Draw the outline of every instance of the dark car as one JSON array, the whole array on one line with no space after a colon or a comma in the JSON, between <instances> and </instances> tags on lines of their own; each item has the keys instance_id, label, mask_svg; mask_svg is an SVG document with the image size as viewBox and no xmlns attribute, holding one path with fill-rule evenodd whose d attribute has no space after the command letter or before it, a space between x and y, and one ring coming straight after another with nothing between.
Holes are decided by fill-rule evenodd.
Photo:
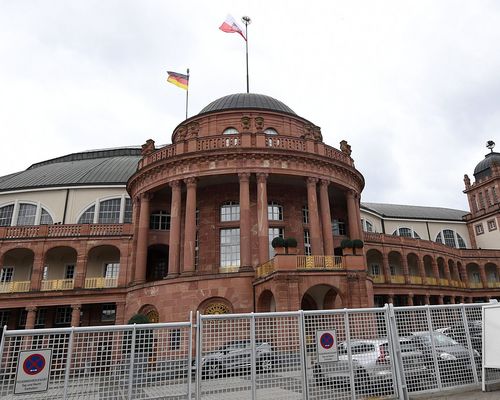
<instances>
[{"instance_id":1,"label":"dark car","mask_svg":"<svg viewBox=\"0 0 500 400\"><path fill-rule=\"evenodd\" d=\"M424 331L422 332L416 332L412 333L411 339L417 347L421 349L427 357L429 366L434 365L432 349L432 337L434 340L434 345L441 381L446 384L458 381L473 383L473 377L471 357L471 353L468 348L441 332L434 332ZM472 348L472 354L474 357L476 364L480 362L480 353Z\"/></svg>"},{"instance_id":2,"label":"dark car","mask_svg":"<svg viewBox=\"0 0 500 400\"><path fill-rule=\"evenodd\" d=\"M202 379L211 379L245 372L247 373L251 371L252 351L252 340L239 340L230 342L221 347L215 351L205 354L201 360L201 373ZM259 373L270 372L274 369L275 355L270 343L266 341L257 341L255 343L256 365L256 371ZM196 368L196 362L193 362L193 367Z\"/></svg>"}]
</instances>

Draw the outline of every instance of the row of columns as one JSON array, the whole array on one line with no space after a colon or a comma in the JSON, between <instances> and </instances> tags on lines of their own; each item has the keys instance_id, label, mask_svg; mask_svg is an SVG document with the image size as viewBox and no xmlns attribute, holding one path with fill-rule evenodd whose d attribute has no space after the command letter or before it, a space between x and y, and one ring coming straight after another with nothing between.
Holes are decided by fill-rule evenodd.
<instances>
[{"instance_id":1,"label":"row of columns","mask_svg":"<svg viewBox=\"0 0 500 400\"><path fill-rule=\"evenodd\" d=\"M470 296L446 296L441 294L439 295L432 295L428 294L420 295L415 295L411 293L406 295L407 301L407 306L413 306L415 302L415 296L424 296L424 302L427 306L431 304L430 300L431 296L437 297L437 304L441 305L445 304L444 299L446 297L450 298L450 304L473 303L474 297ZM387 297L387 303L394 303L394 299L395 295L393 294L389 294L385 297ZM481 298L486 298L486 301L490 301L491 296L481 296Z\"/></svg>"},{"instance_id":2,"label":"row of columns","mask_svg":"<svg viewBox=\"0 0 500 400\"><path fill-rule=\"evenodd\" d=\"M175 277L180 274L190 274L194 272L195 266L196 212L196 196L197 178L191 177L183 180L186 187L185 222L182 271L180 270L181 228L181 180L170 182L172 193L170 216L169 256L169 276ZM311 250L313 255L333 255L334 249L329 196L328 191L329 181L310 177L306 181L309 216L309 227L311 242ZM240 228L240 269L245 270L252 270L251 243L250 180L251 173L247 172L238 173L239 182ZM256 173L257 189L257 220L258 260L261 265L269 260L269 232L267 185L268 173ZM135 277L135 283L143 283L146 278L149 222L150 214L150 201L152 197L148 192L139 196L140 207L137 234L137 243ZM347 202L350 238L361 238L359 198L354 191L347 191ZM318 208L318 200L317 191L318 181L320 203Z\"/></svg>"},{"instance_id":3,"label":"row of columns","mask_svg":"<svg viewBox=\"0 0 500 400\"><path fill-rule=\"evenodd\" d=\"M30 306L25 308L26 312L26 320L25 329L35 329L37 310L38 312L39 307L35 306ZM71 304L72 311L71 318L71 327L77 327L80 325L81 311L82 304ZM120 325L124 323L125 306L125 302L117 302L116 305L115 324Z\"/></svg>"}]
</instances>

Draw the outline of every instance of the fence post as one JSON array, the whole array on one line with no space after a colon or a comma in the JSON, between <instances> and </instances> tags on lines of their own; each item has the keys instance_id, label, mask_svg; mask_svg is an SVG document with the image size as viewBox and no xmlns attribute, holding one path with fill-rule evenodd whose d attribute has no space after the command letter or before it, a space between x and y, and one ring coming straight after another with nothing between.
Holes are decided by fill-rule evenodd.
<instances>
[{"instance_id":1,"label":"fence post","mask_svg":"<svg viewBox=\"0 0 500 400\"><path fill-rule=\"evenodd\" d=\"M441 374L440 373L435 346L434 332L433 331L431 315L430 311L430 307L428 304L423 307L426 307L427 324L431 341L431 345L432 355L434 363L434 367L435 367L438 389L442 390Z\"/></svg>"},{"instance_id":2,"label":"fence post","mask_svg":"<svg viewBox=\"0 0 500 400\"><path fill-rule=\"evenodd\" d=\"M200 400L201 396L201 359L202 353L201 349L202 337L202 321L201 316L199 311L197 311L196 333L195 360L195 368L196 374L195 372L196 386L196 400Z\"/></svg>"},{"instance_id":3,"label":"fence post","mask_svg":"<svg viewBox=\"0 0 500 400\"><path fill-rule=\"evenodd\" d=\"M356 391L354 375L351 345L350 338L350 324L348 310L347 308L344 308L344 320L346 340L348 360L351 391L351 396L352 400L356 400Z\"/></svg>"},{"instance_id":4,"label":"fence post","mask_svg":"<svg viewBox=\"0 0 500 400\"><path fill-rule=\"evenodd\" d=\"M474 355L474 351L472 347L472 344L470 336L470 332L468 324L468 322L465 309L465 305L462 304L460 308L461 308L462 321L463 321L466 336L468 351L469 349L469 354L473 371L474 382L478 384L477 368Z\"/></svg>"},{"instance_id":5,"label":"fence post","mask_svg":"<svg viewBox=\"0 0 500 400\"><path fill-rule=\"evenodd\" d=\"M68 390L69 378L72 359L73 344L74 334L74 327L72 327L70 332L68 348L68 354L66 360L65 376L64 387L64 394L63 398L67 400Z\"/></svg>"},{"instance_id":6,"label":"fence post","mask_svg":"<svg viewBox=\"0 0 500 400\"><path fill-rule=\"evenodd\" d=\"M391 346L391 351L395 357L390 357L393 361L393 381L394 377L397 384L399 399L408 400L408 391L405 377L404 368L401 352L401 348L395 315L394 307L392 303L386 305L386 318L388 339ZM395 378L394 375L394 370L395 372Z\"/></svg>"},{"instance_id":7,"label":"fence post","mask_svg":"<svg viewBox=\"0 0 500 400\"><path fill-rule=\"evenodd\" d=\"M192 369L192 346L193 324L192 322L193 318L193 313L191 310L189 314L188 346L188 364L187 368L188 390L188 399L192 399L192 387L191 383L192 375L191 373Z\"/></svg>"},{"instance_id":8,"label":"fence post","mask_svg":"<svg viewBox=\"0 0 500 400\"><path fill-rule=\"evenodd\" d=\"M130 400L132 399L133 379L135 351L136 333L136 325L134 322L132 333L131 353L130 358L129 374L128 393L128 399Z\"/></svg>"},{"instance_id":9,"label":"fence post","mask_svg":"<svg viewBox=\"0 0 500 400\"><path fill-rule=\"evenodd\" d=\"M256 349L255 342L256 338L255 331L255 316L252 311L250 318L250 332L251 354L251 382L252 400L256 400Z\"/></svg>"},{"instance_id":10,"label":"fence post","mask_svg":"<svg viewBox=\"0 0 500 400\"><path fill-rule=\"evenodd\" d=\"M299 334L300 354L302 369L302 375L303 399L307 400L309 395L307 377L307 365L306 348L307 344L305 338L305 328L304 311L299 309L298 321L299 325Z\"/></svg>"}]
</instances>

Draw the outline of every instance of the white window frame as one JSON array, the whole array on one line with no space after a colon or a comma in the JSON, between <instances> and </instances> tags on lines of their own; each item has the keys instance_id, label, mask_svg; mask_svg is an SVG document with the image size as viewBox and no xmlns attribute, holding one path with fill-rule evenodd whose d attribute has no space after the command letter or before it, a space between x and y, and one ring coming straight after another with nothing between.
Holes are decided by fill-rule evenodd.
<instances>
[{"instance_id":1,"label":"white window frame","mask_svg":"<svg viewBox=\"0 0 500 400\"><path fill-rule=\"evenodd\" d=\"M496 230L497 228L496 220L494 219L490 219L492 220L488 220L487 223L488 229L490 232Z\"/></svg>"},{"instance_id":2,"label":"white window frame","mask_svg":"<svg viewBox=\"0 0 500 400\"><path fill-rule=\"evenodd\" d=\"M281 204L277 202L272 201L268 203L268 210L267 208L268 216L268 221L283 221L284 219L284 208Z\"/></svg>"},{"instance_id":3,"label":"white window frame","mask_svg":"<svg viewBox=\"0 0 500 400\"><path fill-rule=\"evenodd\" d=\"M274 257L276 253L273 247L272 246L272 240L276 237L286 238L285 237L285 231L284 227L270 227L268 228L269 246L269 258L273 258ZM275 232L275 230L277 230L277 234L273 232Z\"/></svg>"},{"instance_id":4,"label":"white window frame","mask_svg":"<svg viewBox=\"0 0 500 400\"><path fill-rule=\"evenodd\" d=\"M65 279L75 279L76 269L76 265L73 263L69 264L67 264L65 265L64 274ZM72 272L71 277L68 277L68 271L71 270L72 268Z\"/></svg>"},{"instance_id":5,"label":"white window frame","mask_svg":"<svg viewBox=\"0 0 500 400\"><path fill-rule=\"evenodd\" d=\"M126 222L124 222L125 213L126 199L130 199L130 197L124 194L120 195L107 196L98 198L93 202L85 206L80 212L77 216L76 221L77 224L81 224L80 219L82 218L83 214L87 212L94 205L94 212L92 224L97 224L102 222L99 222L100 208L101 203L105 201L111 200L120 199L120 204L119 219L118 224L122 224ZM109 224L114 224L113 222ZM131 202L132 208L133 206Z\"/></svg>"},{"instance_id":6,"label":"white window frame","mask_svg":"<svg viewBox=\"0 0 500 400\"><path fill-rule=\"evenodd\" d=\"M474 227L476 236L478 236L484 234L484 228L482 223L481 223L474 225Z\"/></svg>"},{"instance_id":7,"label":"white window frame","mask_svg":"<svg viewBox=\"0 0 500 400\"><path fill-rule=\"evenodd\" d=\"M305 229L304 232L304 255L309 256L313 255L312 254L311 244L310 235L310 231L307 229Z\"/></svg>"},{"instance_id":8,"label":"white window frame","mask_svg":"<svg viewBox=\"0 0 500 400\"><path fill-rule=\"evenodd\" d=\"M120 269L120 262L107 261L109 262L103 262L102 275L105 278L113 279L117 279L119 277ZM108 276L108 266L111 266L110 270L111 270L112 274L111 272Z\"/></svg>"},{"instance_id":9,"label":"white window frame","mask_svg":"<svg viewBox=\"0 0 500 400\"><path fill-rule=\"evenodd\" d=\"M444 228L437 232L434 242L439 243L437 240L438 236L441 235L441 243L447 246L446 241L445 243L444 230L448 230L453 232L455 244L455 248L461 248L459 244L458 235L457 231L453 229L448 228ZM465 247L463 248L468 248L465 239L460 235L461 238L464 243ZM450 247L452 247L453 246L448 246Z\"/></svg>"},{"instance_id":10,"label":"white window frame","mask_svg":"<svg viewBox=\"0 0 500 400\"><path fill-rule=\"evenodd\" d=\"M226 201L220 206L219 213L220 222L224 223L227 222L231 222L240 221L241 216L241 212L240 203L236 201ZM226 209L227 212L223 212L223 209Z\"/></svg>"},{"instance_id":11,"label":"white window frame","mask_svg":"<svg viewBox=\"0 0 500 400\"><path fill-rule=\"evenodd\" d=\"M42 211L43 210L49 215L52 220L52 223L54 223L54 218L52 213L45 205L40 202L36 202L24 200L16 200L13 202L8 202L4 204L0 205L0 209L4 207L13 206L13 209L11 217L10 224L4 226L35 226L40 225L40 222ZM18 225L19 216L19 212L22 205L30 205L36 207L34 220L32 225Z\"/></svg>"},{"instance_id":12,"label":"white window frame","mask_svg":"<svg viewBox=\"0 0 500 400\"><path fill-rule=\"evenodd\" d=\"M8 283L13 281L14 279L14 267L9 266L5 266L0 269L0 283Z\"/></svg>"},{"instance_id":13,"label":"white window frame","mask_svg":"<svg viewBox=\"0 0 500 400\"><path fill-rule=\"evenodd\" d=\"M417 239L421 239L421 236L414 230L413 226L409 226L405 225L407 226L398 226L396 230L392 233L393 236L408 237L409 237ZM406 229L410 230L411 236L404 236L400 235L400 229Z\"/></svg>"},{"instance_id":14,"label":"white window frame","mask_svg":"<svg viewBox=\"0 0 500 400\"><path fill-rule=\"evenodd\" d=\"M240 238L240 227L235 227L229 228L221 228L219 232L220 242L220 261L219 265L222 270L226 269L230 269L234 267L239 267L241 262L240 257L240 251L241 247ZM223 236L228 237L234 240L229 242L223 243ZM225 232L229 234L229 236L225 236Z\"/></svg>"}]
</instances>

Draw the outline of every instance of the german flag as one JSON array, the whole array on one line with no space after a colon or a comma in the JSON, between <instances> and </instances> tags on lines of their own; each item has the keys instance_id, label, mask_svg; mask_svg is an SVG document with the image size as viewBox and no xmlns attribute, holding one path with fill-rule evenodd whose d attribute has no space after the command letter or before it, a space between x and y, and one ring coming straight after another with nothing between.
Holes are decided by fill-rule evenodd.
<instances>
[{"instance_id":1,"label":"german flag","mask_svg":"<svg viewBox=\"0 0 500 400\"><path fill-rule=\"evenodd\" d=\"M189 76L187 75L182 74L170 71L167 71L168 75L168 77L167 81L183 89L187 90L188 88Z\"/></svg>"}]
</instances>

